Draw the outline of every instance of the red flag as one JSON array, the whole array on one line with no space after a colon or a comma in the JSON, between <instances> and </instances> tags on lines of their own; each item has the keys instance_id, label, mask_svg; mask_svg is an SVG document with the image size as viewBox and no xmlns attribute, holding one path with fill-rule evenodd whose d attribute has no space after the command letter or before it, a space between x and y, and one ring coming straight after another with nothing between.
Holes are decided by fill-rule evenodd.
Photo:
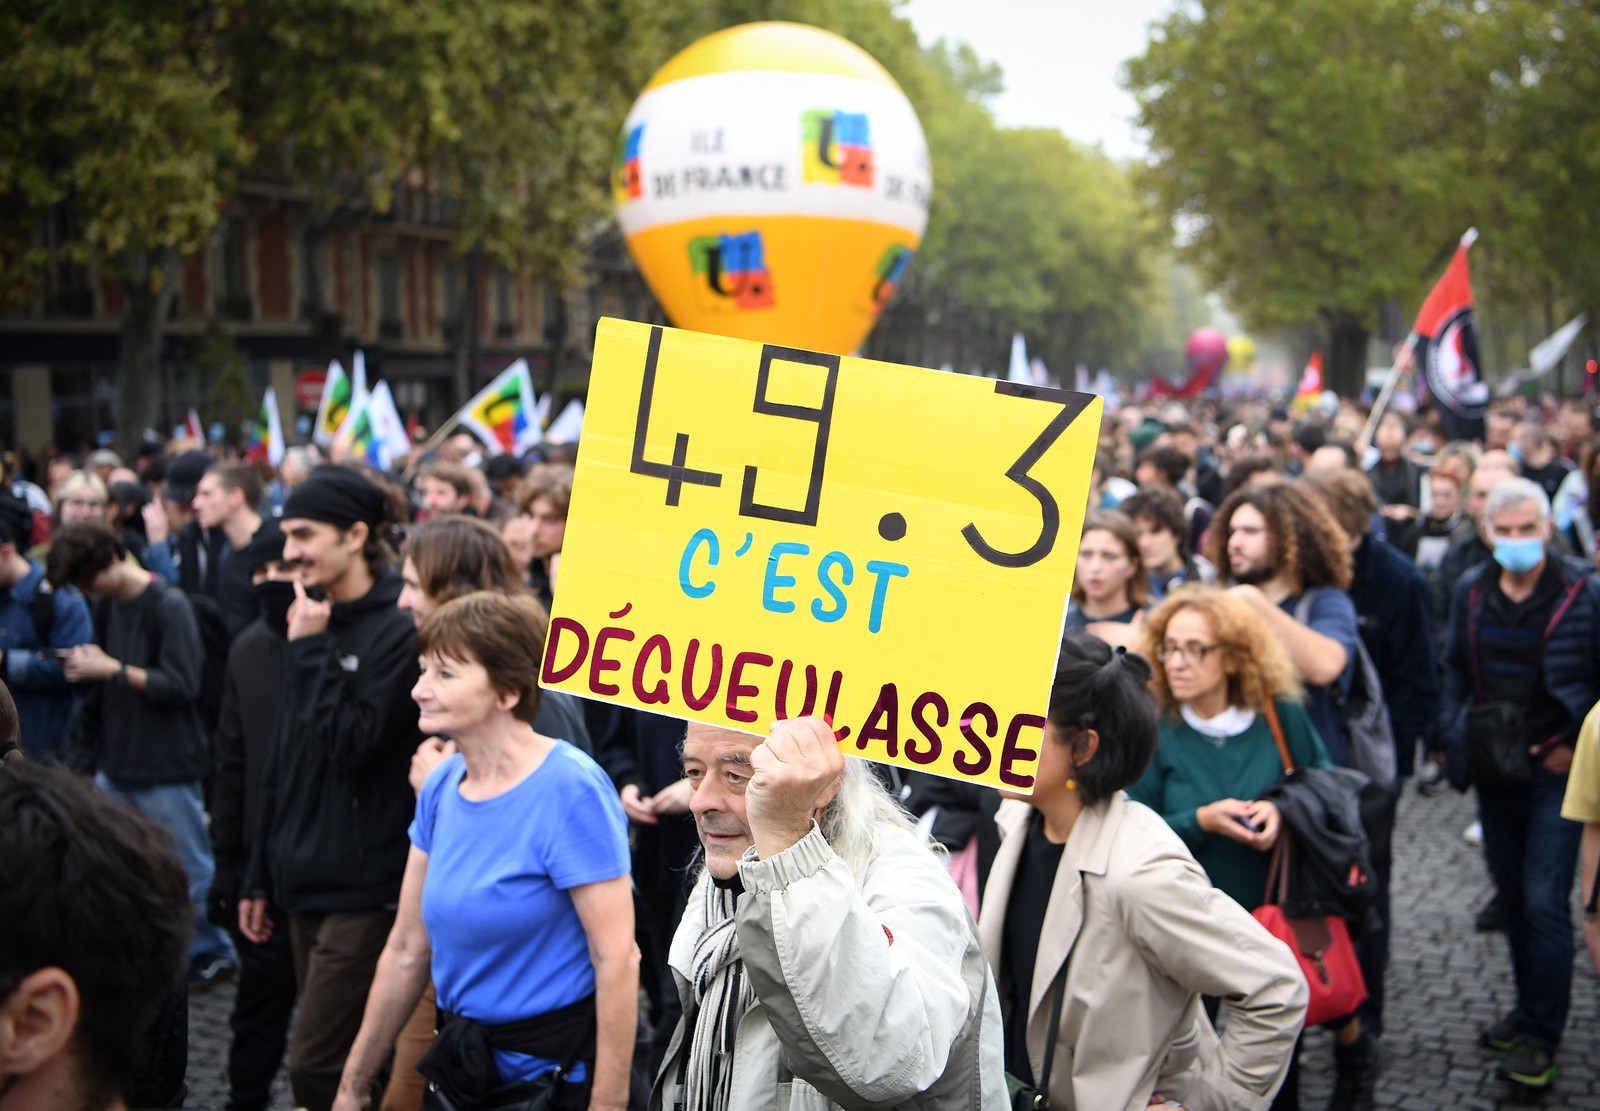
<instances>
[{"instance_id":1,"label":"red flag","mask_svg":"<svg viewBox=\"0 0 1600 1111\"><path fill-rule=\"evenodd\" d=\"M1420 389L1440 407L1452 440L1480 436L1489 394L1480 374L1467 252L1476 238L1476 228L1464 234L1449 266L1421 306L1414 329L1416 353L1424 372Z\"/></svg>"},{"instance_id":2,"label":"red flag","mask_svg":"<svg viewBox=\"0 0 1600 1111\"><path fill-rule=\"evenodd\" d=\"M189 408L187 415L185 430L187 436L195 440L203 447L206 443L206 435L198 415L195 409Z\"/></svg>"}]
</instances>

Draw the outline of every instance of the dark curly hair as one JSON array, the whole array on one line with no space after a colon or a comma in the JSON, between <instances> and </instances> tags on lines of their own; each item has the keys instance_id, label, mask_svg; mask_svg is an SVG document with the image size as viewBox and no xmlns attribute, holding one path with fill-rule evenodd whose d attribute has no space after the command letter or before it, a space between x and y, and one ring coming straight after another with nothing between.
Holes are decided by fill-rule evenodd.
<instances>
[{"instance_id":1,"label":"dark curly hair","mask_svg":"<svg viewBox=\"0 0 1600 1111\"><path fill-rule=\"evenodd\" d=\"M1348 589L1352 576L1352 561L1349 538L1323 500L1302 486L1285 481L1277 481L1253 488L1237 490L1225 500L1212 521L1206 555L1220 570L1229 568L1228 551L1234 513L1243 506L1253 506L1265 519L1269 540L1269 565L1287 572L1296 592L1328 586Z\"/></svg>"}]
</instances>

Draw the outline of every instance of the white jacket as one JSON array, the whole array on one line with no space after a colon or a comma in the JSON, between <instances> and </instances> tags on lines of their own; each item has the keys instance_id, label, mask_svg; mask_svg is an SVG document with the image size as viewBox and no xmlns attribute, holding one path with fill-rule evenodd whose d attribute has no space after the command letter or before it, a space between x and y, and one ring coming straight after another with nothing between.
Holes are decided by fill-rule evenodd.
<instances>
[{"instance_id":1,"label":"white jacket","mask_svg":"<svg viewBox=\"0 0 1600 1111\"><path fill-rule=\"evenodd\" d=\"M736 926L742 959L757 1000L738 1025L730 1108L740 1111L823 1111L834 1108L1003 1111L1008 1107L998 998L971 916L939 858L908 830L880 826L873 857L863 876L855 877L814 825L810 834L788 850L762 861L750 851L738 867L746 890L737 903ZM673 939L669 958L685 1009L652 1094L651 1108L672 1111L680 1098L681 1061L696 1012L687 976L697 932L690 914ZM688 905L699 905L702 874Z\"/></svg>"}]
</instances>

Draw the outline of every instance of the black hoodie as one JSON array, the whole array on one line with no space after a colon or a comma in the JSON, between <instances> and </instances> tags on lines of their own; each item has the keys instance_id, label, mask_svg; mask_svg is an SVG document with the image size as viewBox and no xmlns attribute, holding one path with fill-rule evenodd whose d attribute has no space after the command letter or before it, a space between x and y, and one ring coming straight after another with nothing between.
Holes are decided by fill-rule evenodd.
<instances>
[{"instance_id":1,"label":"black hoodie","mask_svg":"<svg viewBox=\"0 0 1600 1111\"><path fill-rule=\"evenodd\" d=\"M262 787L260 827L241 894L272 899L291 914L372 909L396 905L409 847L407 828L414 812L414 796L407 779L410 759L420 742L417 707L409 694L419 675L416 642L411 617L396 608L403 581L390 570L360 599L334 604L326 633L288 641L284 702Z\"/></svg>"}]
</instances>

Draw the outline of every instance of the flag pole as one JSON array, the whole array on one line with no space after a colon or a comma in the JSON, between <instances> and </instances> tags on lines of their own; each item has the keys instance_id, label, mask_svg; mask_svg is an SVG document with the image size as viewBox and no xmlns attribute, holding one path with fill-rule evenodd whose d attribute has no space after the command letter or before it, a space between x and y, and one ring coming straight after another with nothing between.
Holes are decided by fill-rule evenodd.
<instances>
[{"instance_id":1,"label":"flag pole","mask_svg":"<svg viewBox=\"0 0 1600 1111\"><path fill-rule=\"evenodd\" d=\"M1364 452L1371 444L1378 423L1396 387L1406 365L1410 362L1416 343L1416 334L1413 330L1398 351L1383 387L1375 402L1371 413L1356 446L1358 452Z\"/></svg>"},{"instance_id":2,"label":"flag pole","mask_svg":"<svg viewBox=\"0 0 1600 1111\"><path fill-rule=\"evenodd\" d=\"M408 483L424 457L431 452L459 425L460 409L454 414L448 418L424 444L422 449L405 469L402 474L402 481Z\"/></svg>"}]
</instances>

